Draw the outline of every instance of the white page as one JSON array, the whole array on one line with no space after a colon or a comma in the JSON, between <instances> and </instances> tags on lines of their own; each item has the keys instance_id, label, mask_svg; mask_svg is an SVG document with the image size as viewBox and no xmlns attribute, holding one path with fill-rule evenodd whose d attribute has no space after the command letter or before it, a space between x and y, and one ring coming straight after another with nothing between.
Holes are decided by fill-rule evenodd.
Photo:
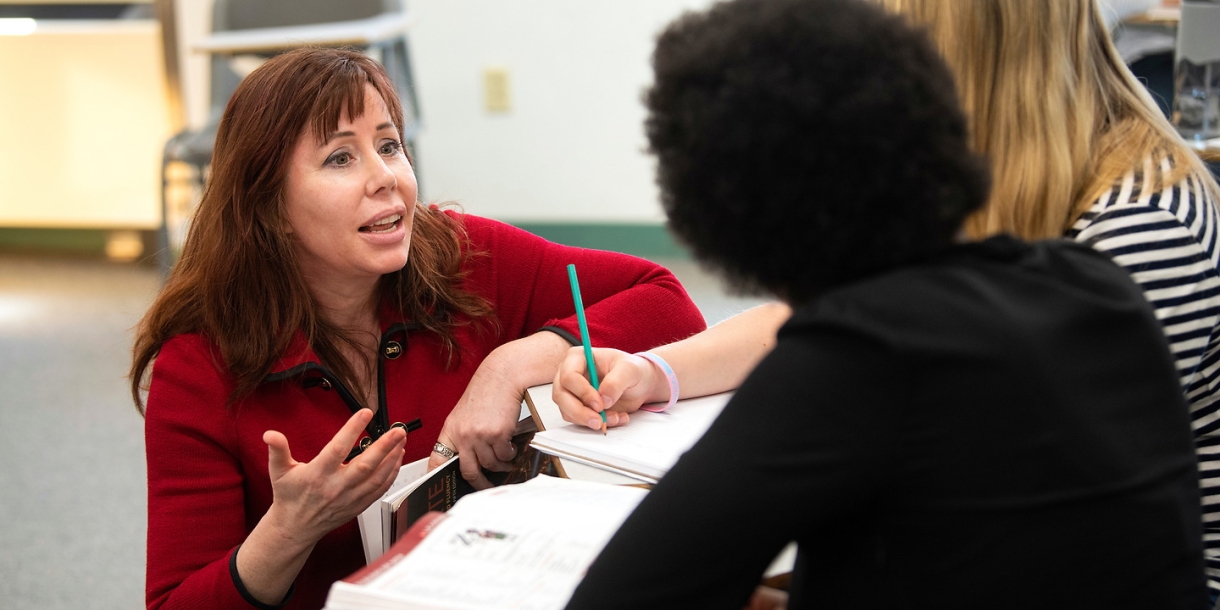
<instances>
[{"instance_id":1,"label":"white page","mask_svg":"<svg viewBox=\"0 0 1220 610\"><path fill-rule=\"evenodd\" d=\"M521 484L498 487L464 496L415 548L378 576L359 587L342 582L335 585L327 606L337 607L358 597L395 601L383 607L475 609L490 608L517 608L521 610L556 610L563 608L591 561L647 492L641 489L540 476Z\"/></svg>"},{"instance_id":2,"label":"white page","mask_svg":"<svg viewBox=\"0 0 1220 610\"><path fill-rule=\"evenodd\" d=\"M592 464L603 463L610 467L646 476L654 480L658 479L673 466L677 459L703 435L731 397L731 392L709 396L680 400L665 412L657 413L640 410L631 414L629 424L610 429L606 435L586 427L567 423L536 433L531 444L541 451L583 459Z\"/></svg>"},{"instance_id":3,"label":"white page","mask_svg":"<svg viewBox=\"0 0 1220 610\"><path fill-rule=\"evenodd\" d=\"M385 525L383 521L381 505L382 501L409 487L410 484L422 478L427 472L427 457L401 466L394 482L381 499L375 501L358 516L357 520L364 547L366 563L370 563L381 555L384 551L384 537Z\"/></svg>"}]
</instances>

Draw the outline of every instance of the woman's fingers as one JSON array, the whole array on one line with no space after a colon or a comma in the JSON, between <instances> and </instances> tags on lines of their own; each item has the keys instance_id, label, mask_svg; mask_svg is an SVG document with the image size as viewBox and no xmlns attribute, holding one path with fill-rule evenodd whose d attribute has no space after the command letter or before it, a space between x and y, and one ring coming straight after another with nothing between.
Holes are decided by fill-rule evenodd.
<instances>
[{"instance_id":1,"label":"woman's fingers","mask_svg":"<svg viewBox=\"0 0 1220 610\"><path fill-rule=\"evenodd\" d=\"M497 472L504 472L510 470L512 466L509 460L502 460L497 454L497 450L502 454L511 453L507 448L511 444L503 434L490 432L480 435L469 435L465 443L458 441L458 447L461 457L459 464L463 477L477 489L484 489L492 485L483 472L484 469Z\"/></svg>"},{"instance_id":2,"label":"woman's fingers","mask_svg":"<svg viewBox=\"0 0 1220 610\"><path fill-rule=\"evenodd\" d=\"M383 441L393 433L400 438L391 438L388 443L389 448L376 464L371 475L365 479L364 485L368 489L366 493L367 502L362 501L362 504L367 504L384 494L393 483L401 466L405 445L406 434L392 429L377 442ZM369 456L370 460L377 457L377 452L370 453L367 449L360 457ZM372 450L376 443L368 448Z\"/></svg>"},{"instance_id":3,"label":"woman's fingers","mask_svg":"<svg viewBox=\"0 0 1220 610\"><path fill-rule=\"evenodd\" d=\"M489 487L490 483L483 474L483 470L506 471L512 467L503 457L511 457L508 441L517 428L521 404L521 390L515 389L511 382L495 371L487 372L481 367L446 420L438 436L439 442L460 455L460 468L464 478L478 489ZM442 456L434 452L430 459L430 464L439 463Z\"/></svg>"},{"instance_id":4,"label":"woman's fingers","mask_svg":"<svg viewBox=\"0 0 1220 610\"><path fill-rule=\"evenodd\" d=\"M429 471L434 469L440 466L449 460L452 456L446 455L438 451L434 448L430 454L427 467ZM456 445L448 438L444 429L443 429L438 439L437 443L447 448L455 454L457 453Z\"/></svg>"},{"instance_id":5,"label":"woman's fingers","mask_svg":"<svg viewBox=\"0 0 1220 610\"><path fill-rule=\"evenodd\" d=\"M372 412L361 410L352 416L311 462L297 462L292 458L287 439L277 431L266 431L263 437L268 446L269 471L274 495L274 504L280 507L284 516L296 531L311 532L319 536L356 516L392 485L402 461L406 432L393 428L348 463L343 462L370 419Z\"/></svg>"},{"instance_id":6,"label":"woman's fingers","mask_svg":"<svg viewBox=\"0 0 1220 610\"><path fill-rule=\"evenodd\" d=\"M281 432L269 430L263 434L263 440L268 446L268 464L270 477L274 483L298 463L292 458L288 440Z\"/></svg>"},{"instance_id":7,"label":"woman's fingers","mask_svg":"<svg viewBox=\"0 0 1220 610\"><path fill-rule=\"evenodd\" d=\"M504 441L491 444L494 456L500 461L511 464L516 455L516 447L509 439Z\"/></svg>"},{"instance_id":8,"label":"woman's fingers","mask_svg":"<svg viewBox=\"0 0 1220 610\"><path fill-rule=\"evenodd\" d=\"M403 447L406 439L406 433L398 428L391 428L376 441L364 449L362 453L350 462L349 466L357 464L368 464L373 466L367 469L370 473L392 453L397 451Z\"/></svg>"},{"instance_id":9,"label":"woman's fingers","mask_svg":"<svg viewBox=\"0 0 1220 610\"><path fill-rule=\"evenodd\" d=\"M495 472L506 472L512 469L511 454L515 453L515 449L509 450L508 447L511 447L511 442L506 439L499 439L481 443L482 446L475 450L480 457L480 464L483 469L489 470ZM509 458L502 458L501 455L509 455Z\"/></svg>"},{"instance_id":10,"label":"woman's fingers","mask_svg":"<svg viewBox=\"0 0 1220 610\"><path fill-rule=\"evenodd\" d=\"M387 475L393 477L393 466L400 463L406 436L406 432L393 427L374 443L370 445L358 456L346 465L344 472L349 477L351 486L356 486L367 482L374 487L380 487Z\"/></svg>"},{"instance_id":11,"label":"woman's fingers","mask_svg":"<svg viewBox=\"0 0 1220 610\"><path fill-rule=\"evenodd\" d=\"M481 446L481 450L475 446L463 447L462 457L459 461L459 466L463 476L476 490L488 488L492 486L490 482L482 472L482 463L487 462L494 462L494 454L488 445L484 443L476 443Z\"/></svg>"},{"instance_id":12,"label":"woman's fingers","mask_svg":"<svg viewBox=\"0 0 1220 610\"><path fill-rule=\"evenodd\" d=\"M368 409L360 409L351 416L340 430L326 445L315 460L320 466L332 469L336 468L343 464L357 440L372 417L372 412Z\"/></svg>"}]
</instances>

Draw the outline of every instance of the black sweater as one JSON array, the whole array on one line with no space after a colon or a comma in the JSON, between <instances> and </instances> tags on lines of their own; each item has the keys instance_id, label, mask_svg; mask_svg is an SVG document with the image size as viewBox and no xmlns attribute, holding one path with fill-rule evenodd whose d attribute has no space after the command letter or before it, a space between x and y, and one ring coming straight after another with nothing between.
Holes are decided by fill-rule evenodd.
<instances>
[{"instance_id":1,"label":"black sweater","mask_svg":"<svg viewBox=\"0 0 1220 610\"><path fill-rule=\"evenodd\" d=\"M1121 268L1085 246L1063 241L1029 245L1005 237L961 246L936 258L841 287L800 308L781 330L777 347L748 378L713 426L654 489L604 550L573 597L568 608L741 608L771 559L790 540L800 545L789 608L1055 609L1130 608L1199 610L1205 606L1198 479L1188 413L1162 331L1140 291Z\"/></svg>"}]
</instances>

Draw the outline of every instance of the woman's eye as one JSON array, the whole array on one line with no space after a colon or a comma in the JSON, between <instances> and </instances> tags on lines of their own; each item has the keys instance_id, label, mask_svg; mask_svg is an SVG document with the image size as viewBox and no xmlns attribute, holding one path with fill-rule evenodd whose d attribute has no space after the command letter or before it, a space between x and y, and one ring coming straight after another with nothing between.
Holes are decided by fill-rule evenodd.
<instances>
[{"instance_id":1,"label":"woman's eye","mask_svg":"<svg viewBox=\"0 0 1220 610\"><path fill-rule=\"evenodd\" d=\"M384 155L393 155L398 153L402 147L400 143L396 141L389 141L382 144L380 152Z\"/></svg>"},{"instance_id":2,"label":"woman's eye","mask_svg":"<svg viewBox=\"0 0 1220 610\"><path fill-rule=\"evenodd\" d=\"M339 166L347 166L351 161L351 155L346 152L340 152L333 155L327 159L327 164Z\"/></svg>"}]
</instances>

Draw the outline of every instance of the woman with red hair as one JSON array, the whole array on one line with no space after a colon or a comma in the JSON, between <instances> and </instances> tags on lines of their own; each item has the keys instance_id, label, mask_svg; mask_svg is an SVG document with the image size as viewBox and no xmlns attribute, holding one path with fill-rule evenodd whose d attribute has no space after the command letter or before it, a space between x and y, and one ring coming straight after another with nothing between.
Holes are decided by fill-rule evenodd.
<instances>
[{"instance_id":1,"label":"woman with red hair","mask_svg":"<svg viewBox=\"0 0 1220 610\"><path fill-rule=\"evenodd\" d=\"M456 452L465 478L479 488L489 484L482 470L505 471L516 450L511 443L523 388L548 381L579 333L565 267L578 265L592 342L637 351L703 330L703 318L672 274L655 264L625 255L560 246L507 225L418 202L412 163L402 144L403 115L395 89L380 66L359 52L314 48L280 54L250 74L234 93L220 125L212 171L183 253L161 293L137 329L132 372L132 394L145 415L149 489L147 604L149 608L320 608L331 583L364 565L355 517L387 489L401 464L430 456L433 467Z\"/></svg>"}]
</instances>

